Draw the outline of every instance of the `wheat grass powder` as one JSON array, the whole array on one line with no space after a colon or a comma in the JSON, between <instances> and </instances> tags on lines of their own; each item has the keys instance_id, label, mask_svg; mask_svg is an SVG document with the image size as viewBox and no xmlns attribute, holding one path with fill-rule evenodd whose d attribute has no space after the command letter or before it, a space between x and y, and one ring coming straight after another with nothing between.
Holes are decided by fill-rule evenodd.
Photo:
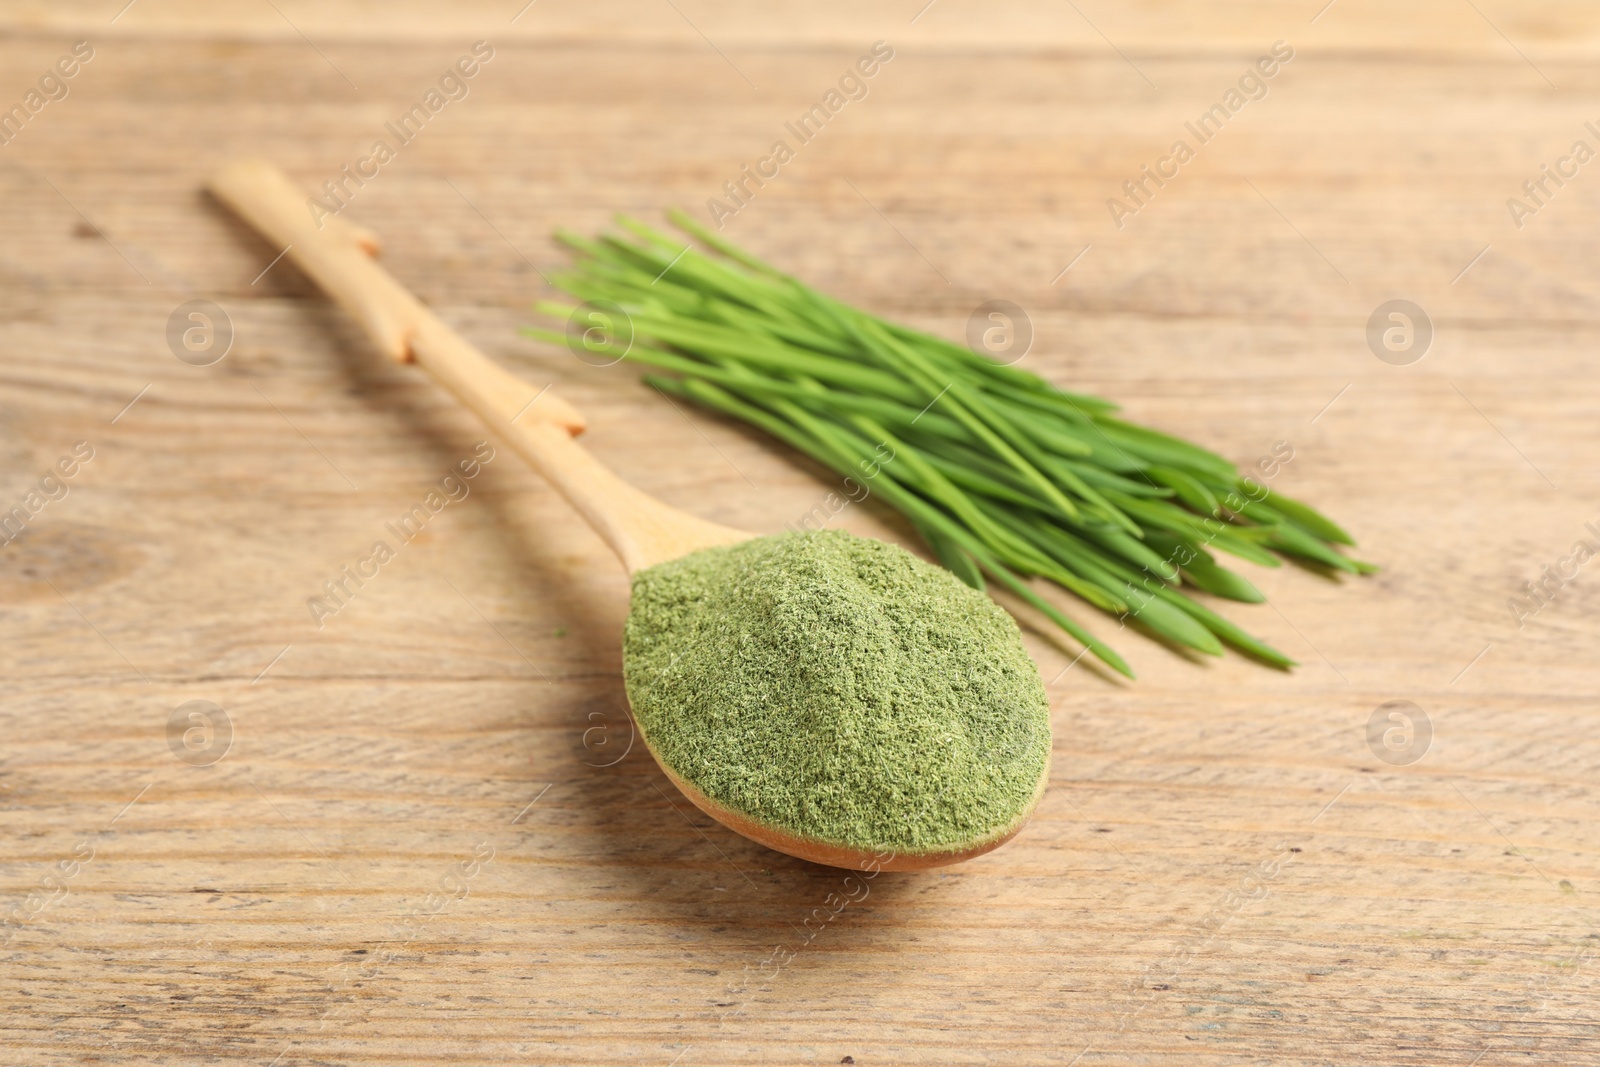
<instances>
[{"instance_id":1,"label":"wheat grass powder","mask_svg":"<svg viewBox=\"0 0 1600 1067\"><path fill-rule=\"evenodd\" d=\"M1043 685L1012 618L986 595L894 545L837 531L783 533L695 553L636 573L624 640L625 687L650 748L674 773L731 810L808 838L852 848L915 854L974 844L1010 830L1034 803L1051 750L1048 708Z\"/></svg>"}]
</instances>

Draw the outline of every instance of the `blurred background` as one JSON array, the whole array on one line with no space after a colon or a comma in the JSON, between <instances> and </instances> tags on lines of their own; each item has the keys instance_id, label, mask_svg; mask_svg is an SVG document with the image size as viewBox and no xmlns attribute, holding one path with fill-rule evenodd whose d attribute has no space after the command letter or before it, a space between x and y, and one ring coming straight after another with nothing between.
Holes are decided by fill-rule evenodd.
<instances>
[{"instance_id":1,"label":"blurred background","mask_svg":"<svg viewBox=\"0 0 1600 1067\"><path fill-rule=\"evenodd\" d=\"M0 550L0 1057L7 1063L843 1063L1382 1062L1444 1064L1596 1062L1596 600L1575 545L1600 545L1594 350L1600 300L1591 246L1600 194L1600 8L1490 0L1063 3L401 2L8 1L0 25L0 511L24 510ZM687 805L632 739L617 657L628 583L605 546L508 450L333 619L305 606L484 437L476 422L413 370L392 364L286 260L200 190L208 173L237 156L260 156L382 239L387 268L487 354L586 413L588 447L627 479L687 511L765 533L805 516L832 488L820 469L742 428L651 394L628 365L597 367L516 334L564 258L551 231L596 232L620 211L654 222L673 204L821 290L959 341L986 301L1009 300L1033 338L1021 365L1241 463L1293 451L1277 485L1341 521L1385 572L1362 582L1244 566L1271 604L1226 612L1304 664L1284 675L1237 657L1199 664L1078 610L1141 674L1128 685L1086 669L1047 634L1026 635L1051 695L1057 741L1051 791L1016 842L956 869L884 877L840 908L841 877L736 838ZM833 525L915 546L906 527L871 504L844 509ZM1410 725L1396 744L1371 731L1397 706ZM211 335L185 346L191 309L203 306Z\"/></svg>"}]
</instances>

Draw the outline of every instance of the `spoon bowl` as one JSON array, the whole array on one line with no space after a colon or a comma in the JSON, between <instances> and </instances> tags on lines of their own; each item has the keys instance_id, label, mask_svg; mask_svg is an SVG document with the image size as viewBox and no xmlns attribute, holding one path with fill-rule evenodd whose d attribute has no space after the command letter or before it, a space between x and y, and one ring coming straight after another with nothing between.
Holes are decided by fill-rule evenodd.
<instances>
[{"instance_id":1,"label":"spoon bowl","mask_svg":"<svg viewBox=\"0 0 1600 1067\"><path fill-rule=\"evenodd\" d=\"M1049 781L1049 764L1045 764L1032 798L1013 822L957 849L945 849L922 852L875 851L848 847L797 835L786 829L755 820L707 796L692 783L676 774L651 746L648 737L641 728L640 735L665 775L687 799L708 816L737 833L776 851L818 864L861 871L918 871L956 864L992 851L1011 840L1024 826L1044 793Z\"/></svg>"}]
</instances>

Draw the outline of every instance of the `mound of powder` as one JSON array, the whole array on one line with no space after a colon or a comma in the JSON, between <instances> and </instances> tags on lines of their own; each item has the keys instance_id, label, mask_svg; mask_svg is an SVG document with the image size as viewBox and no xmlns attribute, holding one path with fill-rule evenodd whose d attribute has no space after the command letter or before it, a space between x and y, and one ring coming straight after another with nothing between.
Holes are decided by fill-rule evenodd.
<instances>
[{"instance_id":1,"label":"mound of powder","mask_svg":"<svg viewBox=\"0 0 1600 1067\"><path fill-rule=\"evenodd\" d=\"M1031 807L1049 757L1051 742L1045 690L1012 618L987 596L896 546L835 531L784 533L692 554L635 574L624 642L624 670L629 701L651 747L672 771L724 806L803 836L846 847L914 854L969 844L1006 831Z\"/></svg>"}]
</instances>

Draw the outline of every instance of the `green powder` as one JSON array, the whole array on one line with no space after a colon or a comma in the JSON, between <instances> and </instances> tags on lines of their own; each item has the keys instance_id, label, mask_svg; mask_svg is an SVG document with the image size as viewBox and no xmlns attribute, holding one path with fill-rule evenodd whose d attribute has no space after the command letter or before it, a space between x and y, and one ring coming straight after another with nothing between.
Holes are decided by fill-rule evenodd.
<instances>
[{"instance_id":1,"label":"green powder","mask_svg":"<svg viewBox=\"0 0 1600 1067\"><path fill-rule=\"evenodd\" d=\"M836 531L779 534L701 552L638 572L624 639L625 680L632 707L652 748L673 772L728 808L802 836L858 849L922 853L978 841L1012 826L1032 803L1051 750L1048 708L1042 683L1010 615L982 593L898 547Z\"/></svg>"}]
</instances>

